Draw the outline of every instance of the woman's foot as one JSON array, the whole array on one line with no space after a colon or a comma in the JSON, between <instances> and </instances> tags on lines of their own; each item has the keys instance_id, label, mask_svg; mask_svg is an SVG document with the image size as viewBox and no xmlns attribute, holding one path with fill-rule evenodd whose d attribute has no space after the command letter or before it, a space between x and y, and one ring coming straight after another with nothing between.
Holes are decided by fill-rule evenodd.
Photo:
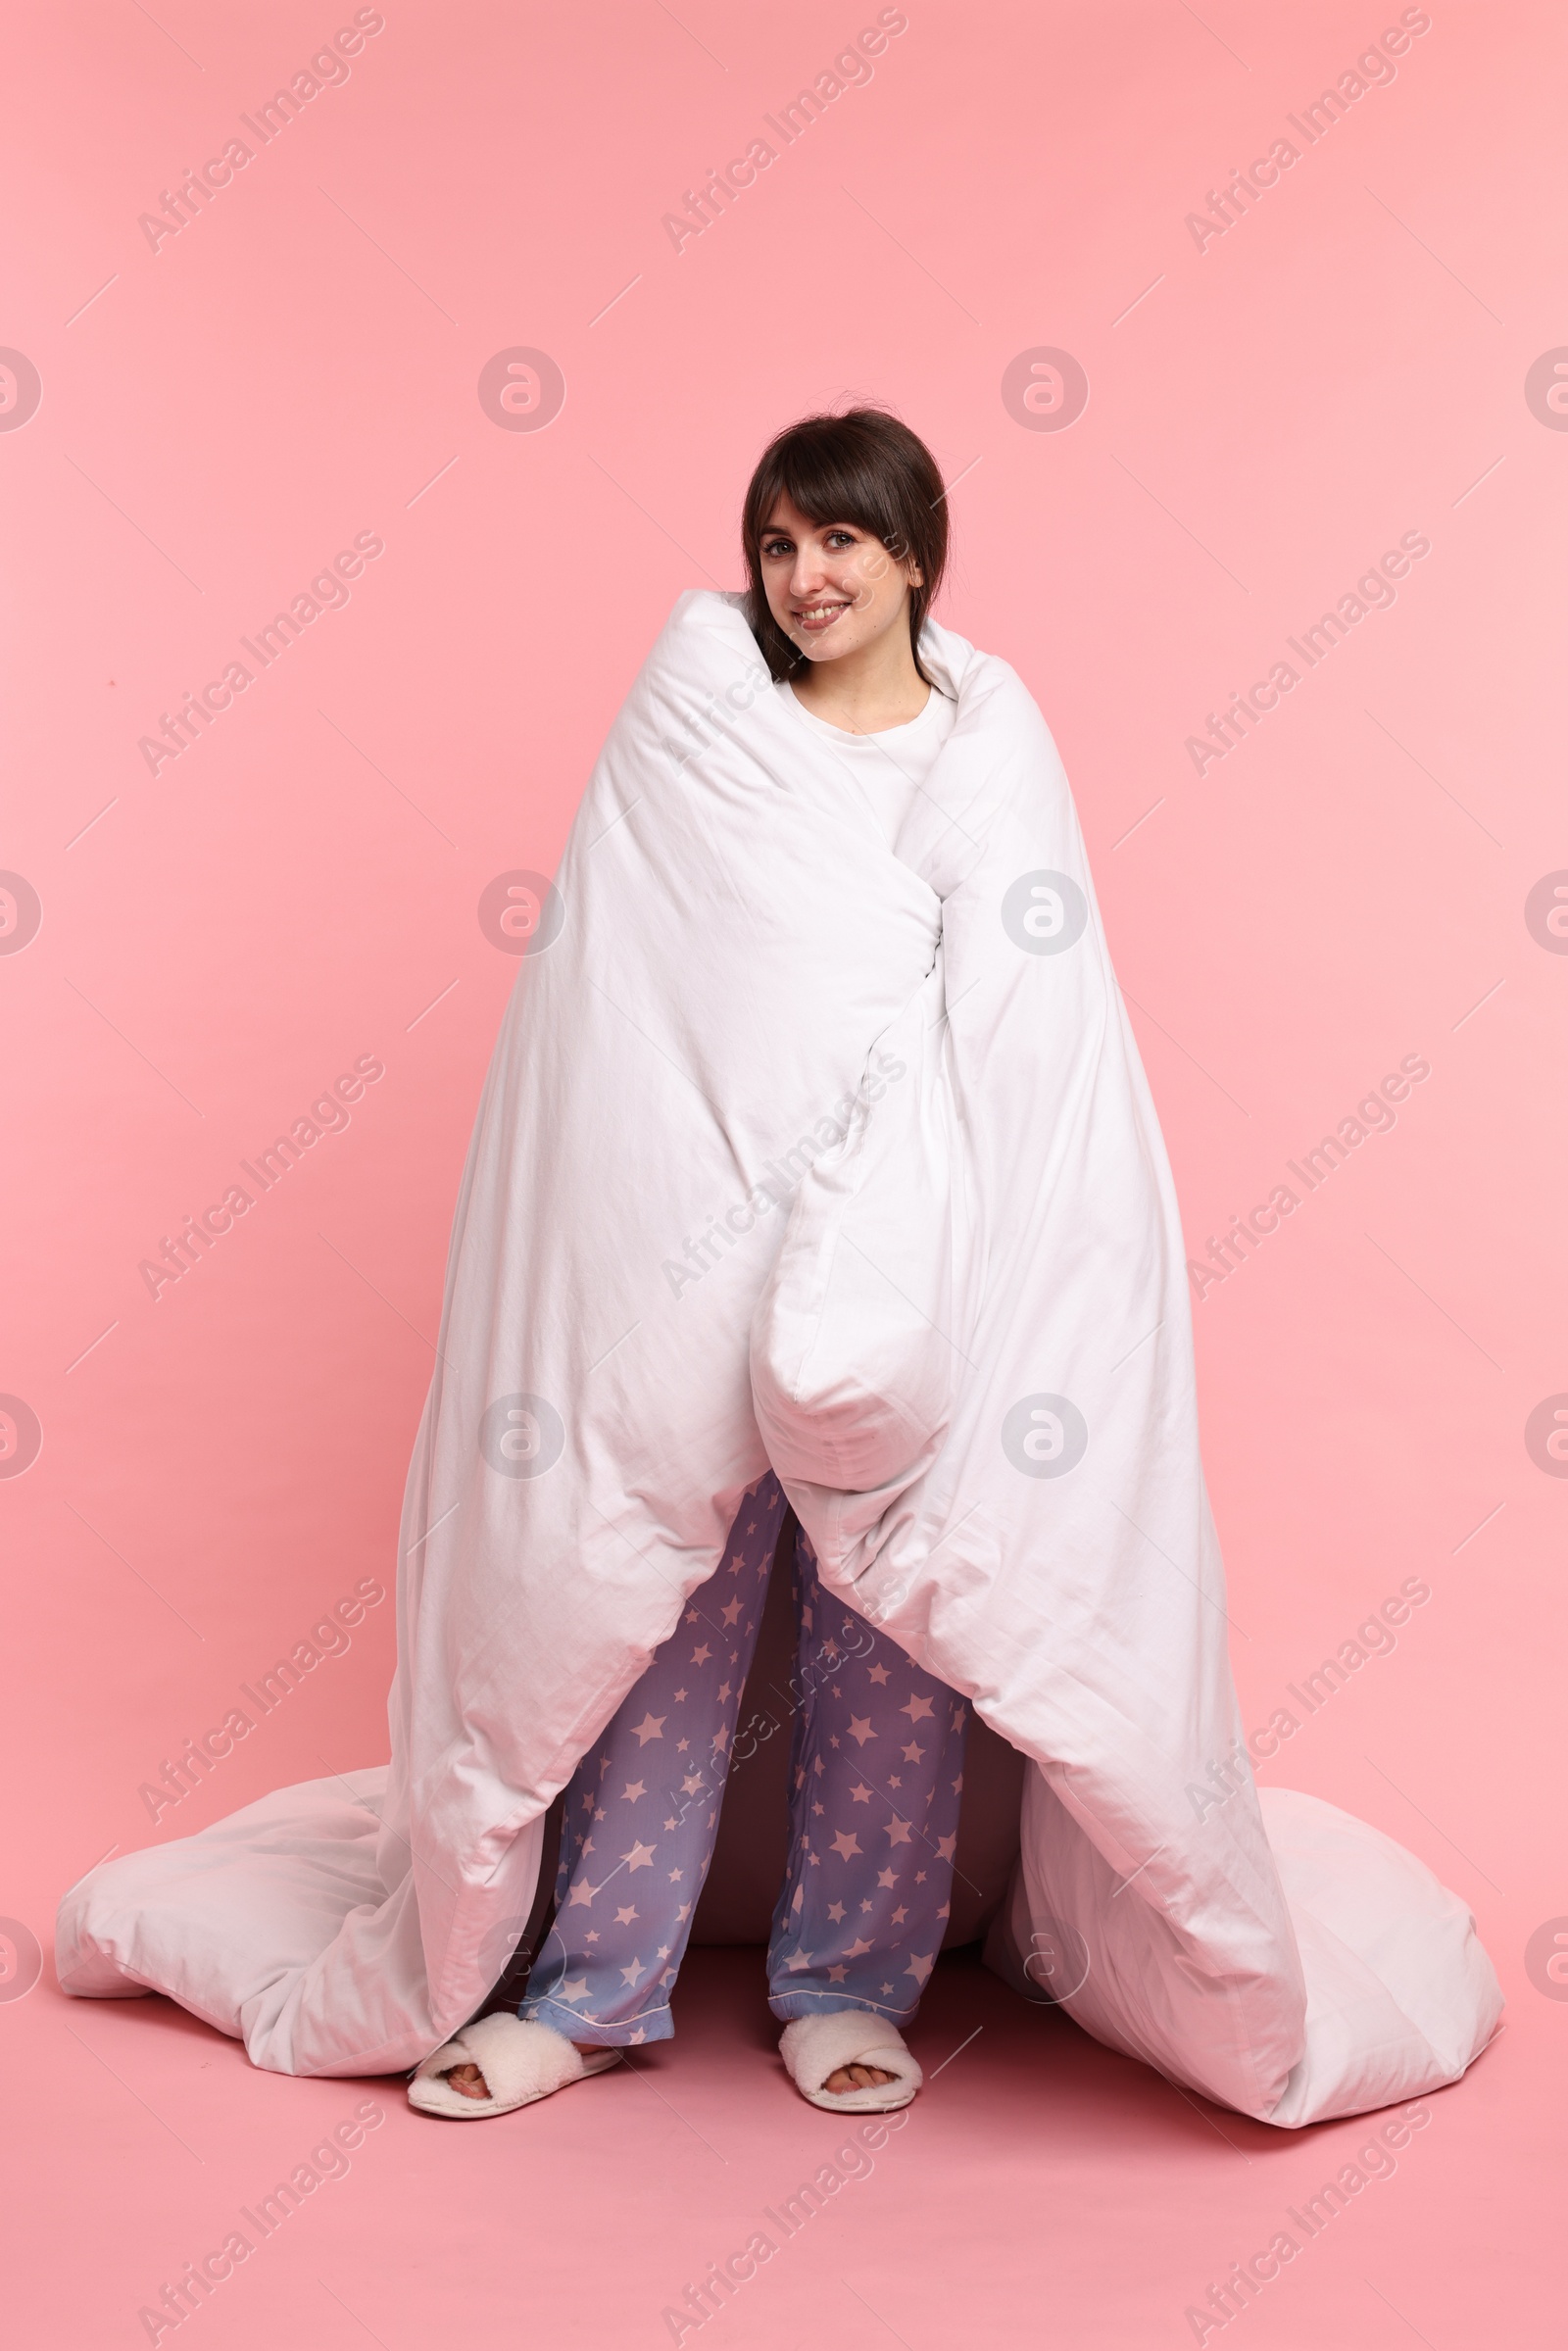
<instances>
[{"instance_id":1,"label":"woman's foot","mask_svg":"<svg viewBox=\"0 0 1568 2351\"><path fill-rule=\"evenodd\" d=\"M617 2046L579 2045L541 2023L503 2012L493 2012L470 2023L422 2061L409 2082L408 2099L416 2111L450 2119L476 2119L507 2113L617 2065L623 2053Z\"/></svg>"},{"instance_id":2,"label":"woman's foot","mask_svg":"<svg viewBox=\"0 0 1568 2351\"><path fill-rule=\"evenodd\" d=\"M855 2063L837 2069L823 2083L823 2087L835 2095L861 2088L879 2086L897 2079L893 2074L873 2065Z\"/></svg>"},{"instance_id":3,"label":"woman's foot","mask_svg":"<svg viewBox=\"0 0 1568 2351\"><path fill-rule=\"evenodd\" d=\"M787 2023L779 2045L786 2070L805 2099L832 2111L864 2113L893 2111L909 2103L921 2085L921 2070L892 2022L868 2010L815 2012Z\"/></svg>"},{"instance_id":4,"label":"woman's foot","mask_svg":"<svg viewBox=\"0 0 1568 2351\"><path fill-rule=\"evenodd\" d=\"M472 2099L487 2099L490 2093L481 2069L471 2062L459 2065L441 2077L457 2091ZM599 2051L603 2044L573 2043L579 2054L585 2058Z\"/></svg>"}]
</instances>

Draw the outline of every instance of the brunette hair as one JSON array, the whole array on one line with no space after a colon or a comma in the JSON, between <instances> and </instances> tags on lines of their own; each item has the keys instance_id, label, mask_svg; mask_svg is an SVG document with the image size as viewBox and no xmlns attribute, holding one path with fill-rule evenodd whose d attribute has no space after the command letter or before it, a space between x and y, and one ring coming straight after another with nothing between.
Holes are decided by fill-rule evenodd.
<instances>
[{"instance_id":1,"label":"brunette hair","mask_svg":"<svg viewBox=\"0 0 1568 2351\"><path fill-rule=\"evenodd\" d=\"M781 431L766 448L751 479L743 509L742 538L747 576L746 616L775 682L801 668L807 659L775 623L760 575L760 549L777 499L786 494L803 514L818 525L847 522L875 535L897 561L912 563L922 574L922 584L909 589L908 617L911 650L918 675L932 685L918 657L921 628L942 580L949 553L949 524L945 486L935 459L920 438L888 411L858 407L843 414L808 416Z\"/></svg>"}]
</instances>

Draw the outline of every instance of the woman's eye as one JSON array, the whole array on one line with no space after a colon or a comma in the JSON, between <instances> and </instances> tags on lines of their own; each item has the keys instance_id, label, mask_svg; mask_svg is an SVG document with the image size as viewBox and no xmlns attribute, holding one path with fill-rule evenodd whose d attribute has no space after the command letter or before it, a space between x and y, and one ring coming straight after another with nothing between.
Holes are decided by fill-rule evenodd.
<instances>
[{"instance_id":1,"label":"woman's eye","mask_svg":"<svg viewBox=\"0 0 1568 2351\"><path fill-rule=\"evenodd\" d=\"M772 558L786 555L793 552L792 544L786 540L779 539L764 543L762 550L764 557Z\"/></svg>"}]
</instances>

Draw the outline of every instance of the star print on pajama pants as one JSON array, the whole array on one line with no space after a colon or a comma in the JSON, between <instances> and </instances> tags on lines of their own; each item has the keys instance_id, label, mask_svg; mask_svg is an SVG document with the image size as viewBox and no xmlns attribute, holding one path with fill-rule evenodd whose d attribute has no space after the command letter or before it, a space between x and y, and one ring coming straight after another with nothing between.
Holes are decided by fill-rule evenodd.
<instances>
[{"instance_id":1,"label":"star print on pajama pants","mask_svg":"<svg viewBox=\"0 0 1568 2351\"><path fill-rule=\"evenodd\" d=\"M517 2013L586 2044L635 2045L671 2036L670 1997L712 1853L732 1748L744 1756L791 1720L789 1873L774 1917L768 1954L769 2002L777 2018L866 2008L901 2022L912 2018L946 1931L959 1809L966 1703L821 1588L809 1541L794 1519L790 1559L799 1651L788 1693L763 1692L736 1739L743 1691L787 1503L771 1473L744 1497L715 1574L690 1597L679 1624L580 1764L566 1792L554 1914Z\"/></svg>"}]
</instances>

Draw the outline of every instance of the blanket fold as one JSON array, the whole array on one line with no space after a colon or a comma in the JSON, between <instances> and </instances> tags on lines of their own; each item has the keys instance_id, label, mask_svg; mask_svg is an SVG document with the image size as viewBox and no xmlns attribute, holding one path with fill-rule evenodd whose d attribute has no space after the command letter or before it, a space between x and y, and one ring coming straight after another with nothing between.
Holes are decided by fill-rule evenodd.
<instances>
[{"instance_id":1,"label":"blanket fold","mask_svg":"<svg viewBox=\"0 0 1568 2351\"><path fill-rule=\"evenodd\" d=\"M1290 2126L1375 2106L1454 2080L1494 2032L1501 1999L1466 1910L1399 1846L1314 1798L1253 1788L1229 1669L1223 1571L1201 1474L1184 1249L1159 1128L1110 964L1066 778L1036 705L1008 665L929 624L921 655L958 707L955 728L891 847L855 775L782 708L734 595L683 595L610 733L556 879L560 906L523 961L486 1084L456 1216L436 1365L404 1500L390 1771L280 1792L196 1837L104 1864L61 1907L60 1978L81 1994L167 1989L280 2072L398 2071L425 2056L480 2007L531 1905L545 1809L715 1563L739 1496L771 1462L811 1537L826 1585L950 1684L1029 1759L1017 1881L991 1955L1031 1996L1058 1998L1096 2035L1242 2112Z\"/></svg>"}]
</instances>

